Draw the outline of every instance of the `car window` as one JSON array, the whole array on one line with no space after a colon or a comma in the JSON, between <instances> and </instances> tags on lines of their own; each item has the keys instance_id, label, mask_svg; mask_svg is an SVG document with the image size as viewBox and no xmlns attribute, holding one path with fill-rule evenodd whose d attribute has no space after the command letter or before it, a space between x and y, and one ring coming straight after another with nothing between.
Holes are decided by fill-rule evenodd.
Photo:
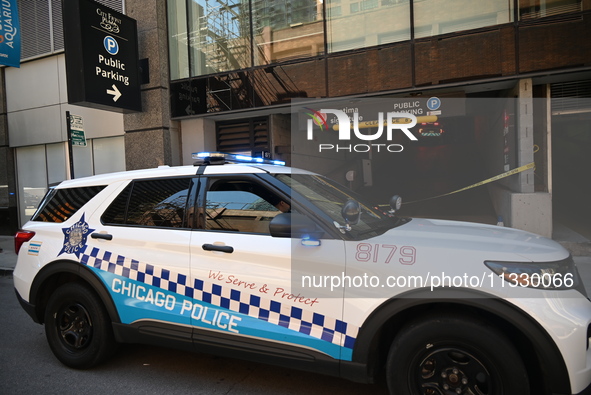
<instances>
[{"instance_id":1,"label":"car window","mask_svg":"<svg viewBox=\"0 0 591 395\"><path fill-rule=\"evenodd\" d=\"M106 187L104 186L91 186L86 187L59 189L51 189L43 200L38 210L32 218L31 221L52 222L60 223L67 220L91 199Z\"/></svg>"},{"instance_id":2,"label":"car window","mask_svg":"<svg viewBox=\"0 0 591 395\"><path fill-rule=\"evenodd\" d=\"M360 203L361 207L361 214L358 222L348 234L355 239L364 239L381 234L387 230L403 223L402 221L396 218L391 218L381 210L374 204L366 202L358 195L333 181L318 175L300 174L277 174L276 178L284 183L290 188L292 192L300 195L307 201L314 205L324 213L329 216L331 220L339 224L343 224L344 220L341 213L343 205L349 200L354 200ZM298 200L295 196L293 200Z\"/></svg>"},{"instance_id":3,"label":"car window","mask_svg":"<svg viewBox=\"0 0 591 395\"><path fill-rule=\"evenodd\" d=\"M212 230L265 234L269 234L269 223L276 215L290 210L289 204L267 189L252 181L229 179L210 179L209 188L206 193L205 214L205 229Z\"/></svg>"},{"instance_id":4,"label":"car window","mask_svg":"<svg viewBox=\"0 0 591 395\"><path fill-rule=\"evenodd\" d=\"M181 228L188 227L186 216L187 201L191 181L189 177L179 179L165 179L136 181L126 187L107 209L101 219L104 224L131 225L154 227Z\"/></svg>"}]
</instances>

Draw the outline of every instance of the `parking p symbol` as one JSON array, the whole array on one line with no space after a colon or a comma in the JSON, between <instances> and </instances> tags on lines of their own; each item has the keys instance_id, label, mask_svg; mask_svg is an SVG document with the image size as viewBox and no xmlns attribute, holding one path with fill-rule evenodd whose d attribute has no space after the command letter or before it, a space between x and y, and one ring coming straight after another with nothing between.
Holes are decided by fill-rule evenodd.
<instances>
[{"instance_id":1,"label":"parking p symbol","mask_svg":"<svg viewBox=\"0 0 591 395\"><path fill-rule=\"evenodd\" d=\"M104 39L103 43L105 48L108 53L112 55L116 55L119 51L119 47L117 42L114 38L110 36L106 36Z\"/></svg>"},{"instance_id":2,"label":"parking p symbol","mask_svg":"<svg viewBox=\"0 0 591 395\"><path fill-rule=\"evenodd\" d=\"M440 107L441 103L441 101L439 98L435 97L432 97L427 100L427 105L428 109L432 111L436 110Z\"/></svg>"}]
</instances>

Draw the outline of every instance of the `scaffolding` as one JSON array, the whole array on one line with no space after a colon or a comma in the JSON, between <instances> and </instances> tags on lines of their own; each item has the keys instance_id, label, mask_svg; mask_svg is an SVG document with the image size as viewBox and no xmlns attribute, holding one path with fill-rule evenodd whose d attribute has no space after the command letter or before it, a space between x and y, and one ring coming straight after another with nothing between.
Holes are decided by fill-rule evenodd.
<instances>
[{"instance_id":1,"label":"scaffolding","mask_svg":"<svg viewBox=\"0 0 591 395\"><path fill-rule=\"evenodd\" d=\"M200 62L200 66L205 68L201 74L208 74L243 68L249 66L249 38L250 34L248 4L239 0L205 0L205 6L199 6L197 29L191 38L191 42L196 44L194 48L199 51L202 58L193 60Z\"/></svg>"},{"instance_id":2,"label":"scaffolding","mask_svg":"<svg viewBox=\"0 0 591 395\"><path fill-rule=\"evenodd\" d=\"M283 96L299 96L299 92L287 74L276 68L255 71L248 73L238 71L247 69L261 61L263 65L271 63L271 59L256 42L255 38L263 35L264 30L268 31L289 28L290 23L296 20L300 23L315 20L317 16L317 0L255 0L251 1L239 0L205 0L199 4L192 3L193 20L197 21L190 36L192 51L193 75L207 75L230 72L228 75L219 76L209 80L208 92L213 100L208 100L208 112L254 106L254 101L263 104L276 103ZM251 30L251 21L255 23Z\"/></svg>"}]
</instances>

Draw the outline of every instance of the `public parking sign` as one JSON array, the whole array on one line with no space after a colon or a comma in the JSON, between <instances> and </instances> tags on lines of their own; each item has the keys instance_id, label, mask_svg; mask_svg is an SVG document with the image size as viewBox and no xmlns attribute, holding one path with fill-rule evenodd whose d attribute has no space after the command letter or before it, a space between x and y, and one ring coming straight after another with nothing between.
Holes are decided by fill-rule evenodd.
<instances>
[{"instance_id":1,"label":"public parking sign","mask_svg":"<svg viewBox=\"0 0 591 395\"><path fill-rule=\"evenodd\" d=\"M68 95L68 103L118 112L141 111L140 77L137 38L137 25L135 20L94 1L86 0L62 0Z\"/></svg>"}]
</instances>

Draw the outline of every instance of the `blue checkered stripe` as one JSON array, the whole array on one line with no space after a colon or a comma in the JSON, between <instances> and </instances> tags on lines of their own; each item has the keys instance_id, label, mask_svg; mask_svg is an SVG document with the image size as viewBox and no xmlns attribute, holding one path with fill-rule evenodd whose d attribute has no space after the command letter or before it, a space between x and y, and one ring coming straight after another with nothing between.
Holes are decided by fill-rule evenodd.
<instances>
[{"instance_id":1,"label":"blue checkered stripe","mask_svg":"<svg viewBox=\"0 0 591 395\"><path fill-rule=\"evenodd\" d=\"M88 253L85 245L81 255L81 263L102 270L198 300L236 312L260 319L337 345L352 349L358 332L359 328L337 319L264 297L199 279L194 280L193 286L187 284L189 279L186 275L174 272L93 247Z\"/></svg>"}]
</instances>

